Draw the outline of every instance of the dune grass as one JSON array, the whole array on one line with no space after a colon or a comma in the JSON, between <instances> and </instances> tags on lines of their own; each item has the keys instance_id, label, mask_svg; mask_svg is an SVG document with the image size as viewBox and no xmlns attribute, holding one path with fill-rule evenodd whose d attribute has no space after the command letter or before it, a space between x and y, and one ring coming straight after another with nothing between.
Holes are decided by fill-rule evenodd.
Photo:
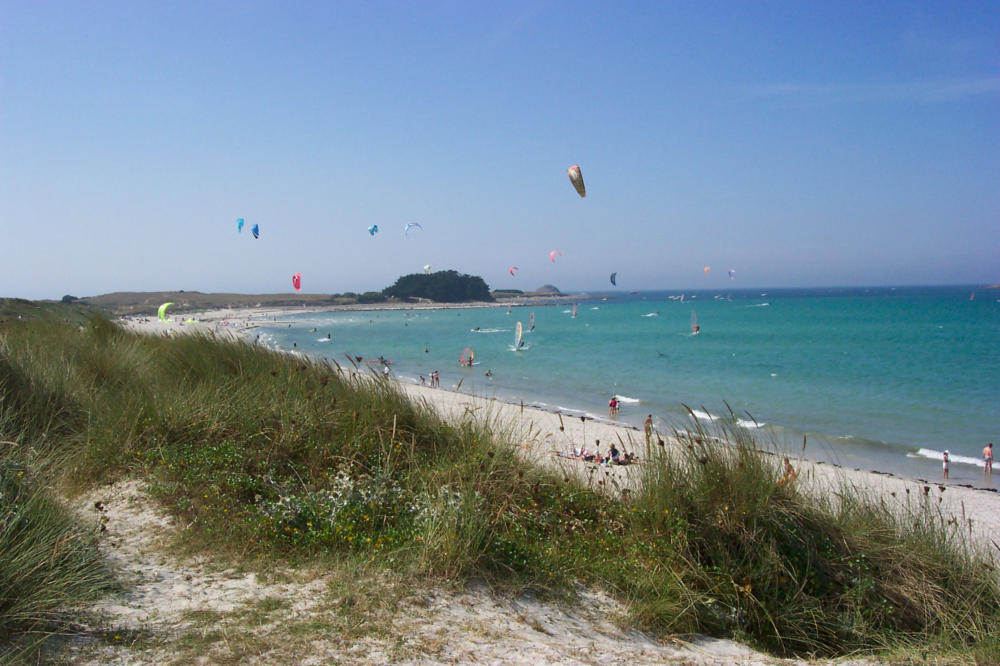
<instances>
[{"instance_id":1,"label":"dune grass","mask_svg":"<svg viewBox=\"0 0 1000 666\"><path fill-rule=\"evenodd\" d=\"M113 580L98 552L94 529L77 522L57 500L46 482L46 471L55 467L50 461L42 460L36 451L22 449L18 441L9 438L11 431L7 410L0 410L0 477L0 663L29 656L46 636L69 630L75 623L77 614L85 603L94 601L113 589Z\"/></svg>"},{"instance_id":2,"label":"dune grass","mask_svg":"<svg viewBox=\"0 0 1000 666\"><path fill-rule=\"evenodd\" d=\"M1000 648L988 631L999 619L1000 591L991 561L963 541L958 527L940 522L929 505L917 503L903 514L849 487L824 500L799 491L798 484L778 484L780 466L741 429L725 430L722 443L697 428L677 435L682 444L677 455L657 455L644 463L641 489L620 494L524 463L515 452L516 426L481 417L446 423L427 405L410 401L390 382L342 371L339 367L205 336L139 337L97 317L82 328L24 323L0 327L0 438L33 448L60 462L39 470L47 479L83 488L129 475L141 476L168 509L183 518L187 546L244 562L315 563L347 556L391 569L396 576L457 582L480 577L497 587L569 595L581 584L604 588L626 603L629 624L661 634L699 632L738 639L776 654L804 656L920 651L997 662Z\"/></svg>"}]
</instances>

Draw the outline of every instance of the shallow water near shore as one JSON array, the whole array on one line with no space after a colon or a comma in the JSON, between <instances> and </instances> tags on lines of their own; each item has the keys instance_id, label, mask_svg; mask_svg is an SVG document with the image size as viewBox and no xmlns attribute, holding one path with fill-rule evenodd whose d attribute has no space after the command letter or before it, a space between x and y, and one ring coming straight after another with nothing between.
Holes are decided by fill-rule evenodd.
<instances>
[{"instance_id":1,"label":"shallow water near shore","mask_svg":"<svg viewBox=\"0 0 1000 666\"><path fill-rule=\"evenodd\" d=\"M684 292L654 292L593 294L570 303L542 306L471 308L312 313L287 317L259 328L261 342L347 363L347 357L362 356L361 367L380 371L379 356L390 359L393 376L414 383L438 370L442 388L455 388L461 380L461 391L607 420L607 401L615 393L623 404L616 421L638 427L649 412L662 432L688 426L685 404L709 428L730 418L726 403L732 408L736 426L755 430L760 440L798 455L806 436L806 458L933 481L941 479L941 451L951 449L951 483L991 487L995 482L984 478L979 454L986 442L1000 439L1000 291L957 287L747 290ZM464 368L457 361L464 347L474 349L476 365ZM514 351L514 328L519 320L524 328L525 350ZM695 336L691 328L693 310L701 330ZM531 312L536 329L528 331Z\"/></svg>"}]
</instances>

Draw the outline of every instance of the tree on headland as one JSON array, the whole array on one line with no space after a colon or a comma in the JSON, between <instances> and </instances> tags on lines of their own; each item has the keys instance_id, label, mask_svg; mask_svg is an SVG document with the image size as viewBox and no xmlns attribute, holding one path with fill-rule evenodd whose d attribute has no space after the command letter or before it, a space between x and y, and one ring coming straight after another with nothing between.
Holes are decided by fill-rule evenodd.
<instances>
[{"instance_id":1,"label":"tree on headland","mask_svg":"<svg viewBox=\"0 0 1000 666\"><path fill-rule=\"evenodd\" d=\"M387 296L405 300L419 298L440 302L494 301L486 282L480 277L461 274L451 269L428 274L412 274L401 276L395 284L382 291Z\"/></svg>"}]
</instances>

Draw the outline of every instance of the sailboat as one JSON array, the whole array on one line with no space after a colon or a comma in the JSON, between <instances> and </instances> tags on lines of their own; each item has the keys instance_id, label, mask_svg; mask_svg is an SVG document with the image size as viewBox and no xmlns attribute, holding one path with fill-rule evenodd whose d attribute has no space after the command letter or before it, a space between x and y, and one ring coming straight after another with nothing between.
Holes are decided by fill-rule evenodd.
<instances>
[{"instance_id":1,"label":"sailboat","mask_svg":"<svg viewBox=\"0 0 1000 666\"><path fill-rule=\"evenodd\" d=\"M529 332L533 331L535 327L535 318L533 310L529 315Z\"/></svg>"},{"instance_id":2,"label":"sailboat","mask_svg":"<svg viewBox=\"0 0 1000 666\"><path fill-rule=\"evenodd\" d=\"M697 315L695 310L692 310L691 315L691 325L692 335L698 335L700 331L700 327L698 321Z\"/></svg>"},{"instance_id":3,"label":"sailboat","mask_svg":"<svg viewBox=\"0 0 1000 666\"><path fill-rule=\"evenodd\" d=\"M522 323L518 321L515 327L515 335L514 342L511 348L513 351L518 352L527 350L530 346L525 344L523 337L523 330Z\"/></svg>"}]
</instances>

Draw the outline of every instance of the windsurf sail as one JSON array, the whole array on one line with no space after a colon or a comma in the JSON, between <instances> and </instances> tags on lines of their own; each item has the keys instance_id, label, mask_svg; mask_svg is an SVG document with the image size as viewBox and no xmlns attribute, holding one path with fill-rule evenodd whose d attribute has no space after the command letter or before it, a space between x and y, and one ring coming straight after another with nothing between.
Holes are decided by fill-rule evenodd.
<instances>
[{"instance_id":1,"label":"windsurf sail","mask_svg":"<svg viewBox=\"0 0 1000 666\"><path fill-rule=\"evenodd\" d=\"M523 329L522 324L519 320L516 324L515 328L514 349L521 347L523 340Z\"/></svg>"},{"instance_id":2,"label":"windsurf sail","mask_svg":"<svg viewBox=\"0 0 1000 666\"><path fill-rule=\"evenodd\" d=\"M474 351L469 347L465 347L462 351L459 360L459 364L472 366L475 358Z\"/></svg>"},{"instance_id":3,"label":"windsurf sail","mask_svg":"<svg viewBox=\"0 0 1000 666\"><path fill-rule=\"evenodd\" d=\"M529 315L529 332L534 330L535 326L535 318L533 310Z\"/></svg>"},{"instance_id":4,"label":"windsurf sail","mask_svg":"<svg viewBox=\"0 0 1000 666\"><path fill-rule=\"evenodd\" d=\"M700 328L696 312L695 310L692 310L691 315L691 326L692 334L697 334L700 332Z\"/></svg>"},{"instance_id":5,"label":"windsurf sail","mask_svg":"<svg viewBox=\"0 0 1000 666\"><path fill-rule=\"evenodd\" d=\"M573 304L572 313L572 318L576 318L577 316L577 304L575 303Z\"/></svg>"}]
</instances>

